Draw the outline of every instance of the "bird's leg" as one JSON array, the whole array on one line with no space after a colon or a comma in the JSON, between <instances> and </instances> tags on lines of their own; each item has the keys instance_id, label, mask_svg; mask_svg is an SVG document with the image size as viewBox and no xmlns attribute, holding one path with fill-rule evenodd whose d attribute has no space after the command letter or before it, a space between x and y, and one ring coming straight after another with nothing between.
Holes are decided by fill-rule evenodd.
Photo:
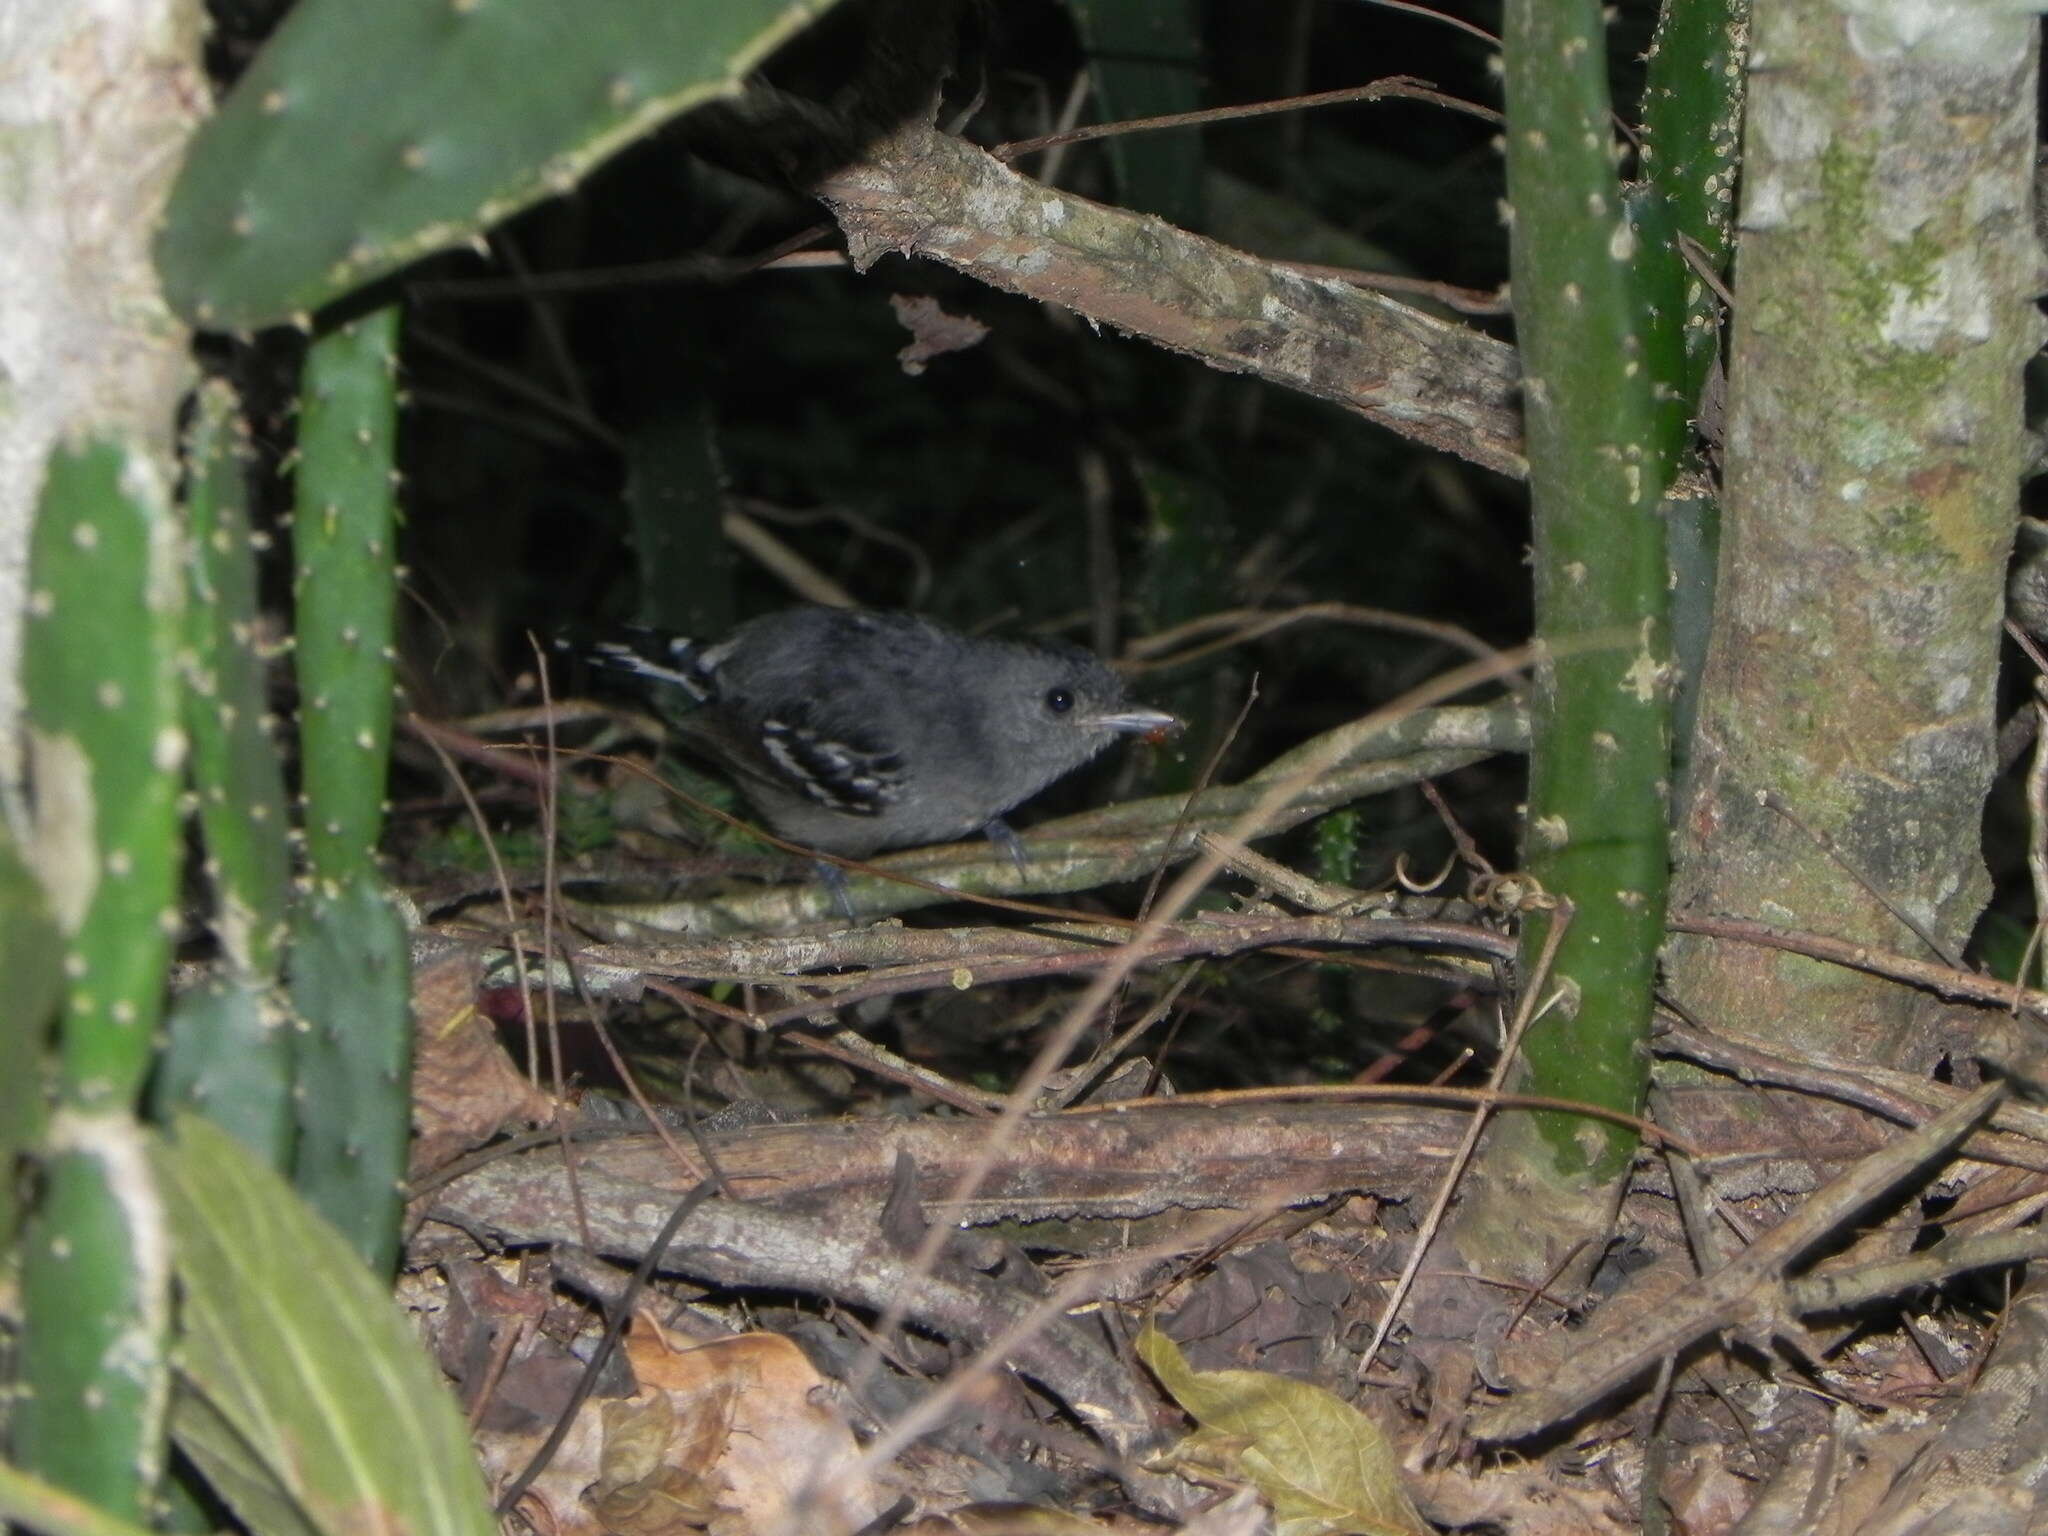
<instances>
[{"instance_id":1,"label":"bird's leg","mask_svg":"<svg viewBox=\"0 0 2048 1536\"><path fill-rule=\"evenodd\" d=\"M849 883L845 872L839 865L823 859L813 860L813 866L820 880L830 894L837 909L849 925L858 922L858 915L852 902Z\"/></svg>"},{"instance_id":2,"label":"bird's leg","mask_svg":"<svg viewBox=\"0 0 2048 1536\"><path fill-rule=\"evenodd\" d=\"M1020 875L1026 874L1028 858L1024 847L1014 830L999 817L989 819L982 829L988 841L1007 854Z\"/></svg>"}]
</instances>

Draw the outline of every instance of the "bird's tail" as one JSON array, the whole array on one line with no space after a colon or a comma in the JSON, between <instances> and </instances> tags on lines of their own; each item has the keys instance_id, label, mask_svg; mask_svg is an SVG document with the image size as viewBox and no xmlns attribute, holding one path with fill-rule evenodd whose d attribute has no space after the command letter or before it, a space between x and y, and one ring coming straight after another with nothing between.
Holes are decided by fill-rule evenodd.
<instances>
[{"instance_id":1,"label":"bird's tail","mask_svg":"<svg viewBox=\"0 0 2048 1536\"><path fill-rule=\"evenodd\" d=\"M693 704L703 704L713 695L714 686L707 658L709 649L690 637L638 626L618 626L598 636L572 634L556 637L554 648L600 670L632 675L663 688L676 689Z\"/></svg>"}]
</instances>

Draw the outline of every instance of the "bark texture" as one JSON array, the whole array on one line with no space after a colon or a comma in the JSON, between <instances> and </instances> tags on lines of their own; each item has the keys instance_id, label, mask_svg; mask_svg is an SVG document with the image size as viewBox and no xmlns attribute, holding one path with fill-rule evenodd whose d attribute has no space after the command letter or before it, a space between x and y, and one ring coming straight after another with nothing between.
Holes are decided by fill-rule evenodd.
<instances>
[{"instance_id":1,"label":"bark texture","mask_svg":"<svg viewBox=\"0 0 2048 1536\"><path fill-rule=\"evenodd\" d=\"M138 442L170 459L178 400L190 377L186 332L163 308L148 245L188 134L205 106L206 90L199 68L200 7L191 0L0 0L0 270L0 785L18 785L19 661L28 531L49 448L61 437L88 429Z\"/></svg>"},{"instance_id":2,"label":"bark texture","mask_svg":"<svg viewBox=\"0 0 2048 1536\"><path fill-rule=\"evenodd\" d=\"M2030 218L2036 40L2032 19L1986 3L1924 8L1819 0L1758 3L1746 140L1720 587L1688 801L1680 828L1674 913L1745 918L1923 954L1929 946L1850 872L1851 868L1952 955L1960 950L1989 890L1978 852L1981 808L1993 771L1993 711L2003 580L2022 459L2021 368L2042 337L2031 299L2040 263ZM1667 955L1673 992L1696 1017L1762 1038L1798 1040L1841 1060L1925 1067L1944 1043L1915 1030L1911 994L1865 977L1769 949L1679 937Z\"/></svg>"}]
</instances>

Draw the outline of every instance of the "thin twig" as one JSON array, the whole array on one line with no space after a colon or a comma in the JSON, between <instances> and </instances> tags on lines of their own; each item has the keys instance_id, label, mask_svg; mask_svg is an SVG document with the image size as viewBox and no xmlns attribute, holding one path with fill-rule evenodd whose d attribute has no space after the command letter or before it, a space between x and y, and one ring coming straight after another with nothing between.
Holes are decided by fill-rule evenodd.
<instances>
[{"instance_id":1,"label":"thin twig","mask_svg":"<svg viewBox=\"0 0 2048 1536\"><path fill-rule=\"evenodd\" d=\"M2031 962L2038 963L2044 932L2048 932L2048 701L2036 698L2031 706L2037 718L2035 746L2025 782L2025 801L2028 811L2028 837L2027 860L2033 888L2036 917L2023 960L2014 979L2023 985Z\"/></svg>"},{"instance_id":2,"label":"thin twig","mask_svg":"<svg viewBox=\"0 0 2048 1536\"><path fill-rule=\"evenodd\" d=\"M1806 836L1898 921L1916 936L1939 958L1952 968L1962 969L1960 958L1922 923L1882 889L1841 851L1835 839L1825 831L1812 826L1799 816L1776 790L1764 790L1757 793L1759 802L1786 820Z\"/></svg>"},{"instance_id":3,"label":"thin twig","mask_svg":"<svg viewBox=\"0 0 2048 1536\"><path fill-rule=\"evenodd\" d=\"M577 292L692 283L734 283L829 234L832 228L827 222L809 226L755 254L735 257L701 255L614 267L534 274L521 278L461 279L423 281L407 285L411 297L462 301L520 299L531 293Z\"/></svg>"},{"instance_id":4,"label":"thin twig","mask_svg":"<svg viewBox=\"0 0 2048 1536\"><path fill-rule=\"evenodd\" d=\"M1502 113L1446 94L1413 77L1397 76L1362 86L1288 98L1071 128L1062 132L1001 144L989 151L994 158L1005 163L1041 149L1140 132L1165 130L1309 109L1393 99L1409 99L1427 102L1472 116L1496 126L1505 122Z\"/></svg>"},{"instance_id":5,"label":"thin twig","mask_svg":"<svg viewBox=\"0 0 2048 1536\"><path fill-rule=\"evenodd\" d=\"M1676 236L1677 250L1691 269L1714 294L1728 311L1733 312L1735 305L1733 296L1721 278L1709 254L1697 239L1681 231Z\"/></svg>"},{"instance_id":6,"label":"thin twig","mask_svg":"<svg viewBox=\"0 0 2048 1536\"><path fill-rule=\"evenodd\" d=\"M1464 287L1440 281L1329 264L1275 258L1273 265L1308 277L1334 280L1377 291L1420 294L1464 314L1491 316L1513 313L1513 302L1499 289L1488 291Z\"/></svg>"},{"instance_id":7,"label":"thin twig","mask_svg":"<svg viewBox=\"0 0 2048 1536\"><path fill-rule=\"evenodd\" d=\"M1072 1079L1064 1088L1048 1093L1044 1099L1044 1108L1055 1110L1067 1108L1094 1085L1102 1068L1112 1062L1137 1039L1149 1030L1172 1009L1185 989L1202 970L1203 961L1190 962L1134 1023L1110 1039L1095 1056L1072 1074ZM1156 1062L1147 1089L1148 1095L1156 1084L1161 1068Z\"/></svg>"},{"instance_id":8,"label":"thin twig","mask_svg":"<svg viewBox=\"0 0 2048 1536\"><path fill-rule=\"evenodd\" d=\"M546 774L540 790L542 859L542 954L551 961L557 953L555 927L559 898L556 864L557 840L557 744L551 700L546 654L537 637L530 632L526 635L534 658L546 721L544 740ZM576 1157L566 1112L566 1076L563 1065L557 988L550 986L543 989L543 1004L553 1093L567 1185L577 1220L580 1243L586 1248L592 1247ZM526 1020L530 1068L537 1054L533 1033L531 993L522 998L522 1011Z\"/></svg>"},{"instance_id":9,"label":"thin twig","mask_svg":"<svg viewBox=\"0 0 2048 1536\"><path fill-rule=\"evenodd\" d=\"M1951 1237L1926 1250L1906 1256L1805 1277L1787 1284L1786 1299L1789 1309L1799 1313L1844 1311L1914 1290L1930 1288L1955 1275L1979 1269L2027 1263L2048 1257L2048 1232L2033 1228L1974 1237Z\"/></svg>"},{"instance_id":10,"label":"thin twig","mask_svg":"<svg viewBox=\"0 0 2048 1536\"><path fill-rule=\"evenodd\" d=\"M1854 942L1738 919L1679 913L1667 917L1667 927L1673 931L1779 949L1919 987L1950 998L2024 1011L2048 1021L2048 992L2030 990L2010 982L1953 967L1939 966Z\"/></svg>"},{"instance_id":11,"label":"thin twig","mask_svg":"<svg viewBox=\"0 0 2048 1536\"><path fill-rule=\"evenodd\" d=\"M1225 754L1238 737L1260 694L1258 674L1254 673L1247 686L1244 699L1237 713L1200 768L1166 842L1169 851L1180 842L1198 795L1210 785ZM1139 924L1149 914L1170 864L1163 857L1154 868L1138 906Z\"/></svg>"},{"instance_id":12,"label":"thin twig","mask_svg":"<svg viewBox=\"0 0 2048 1536\"><path fill-rule=\"evenodd\" d=\"M507 875L491 829L474 795L443 744L440 732L424 729L417 714L407 714L408 723L414 726L421 740L433 751L467 808L490 863L503 910L507 946L510 951L528 1034L528 1082L536 1088L534 1043L532 1035L531 984L526 965L526 944Z\"/></svg>"},{"instance_id":13,"label":"thin twig","mask_svg":"<svg viewBox=\"0 0 2048 1536\"><path fill-rule=\"evenodd\" d=\"M1497 36L1473 23L1417 3L1412 0L1365 0L1369 4L1414 15L1461 31L1495 48L1501 45Z\"/></svg>"},{"instance_id":14,"label":"thin twig","mask_svg":"<svg viewBox=\"0 0 2048 1536\"><path fill-rule=\"evenodd\" d=\"M622 1294L611 1307L611 1318L596 1351L592 1354L546 1440L497 1500L494 1512L501 1518L507 1516L533 1481L545 1470L567 1436L582 1405L588 1400L606 1363L631 1318L633 1306L688 1216L714 1194L715 1185L707 1178L683 1196L638 1262Z\"/></svg>"},{"instance_id":15,"label":"thin twig","mask_svg":"<svg viewBox=\"0 0 2048 1536\"><path fill-rule=\"evenodd\" d=\"M1386 898L1322 881L1205 831L1196 833L1197 844L1217 855L1224 866L1294 905L1317 915L1351 916Z\"/></svg>"},{"instance_id":16,"label":"thin twig","mask_svg":"<svg viewBox=\"0 0 2048 1536\"><path fill-rule=\"evenodd\" d=\"M466 1426L473 1435L486 1412L515 1350L526 1336L534 1321L530 1316L521 1316L509 1327L503 1329L476 1387L474 1394L465 1414Z\"/></svg>"},{"instance_id":17,"label":"thin twig","mask_svg":"<svg viewBox=\"0 0 2048 1536\"><path fill-rule=\"evenodd\" d=\"M1185 665L1215 652L1246 644L1301 622L1330 622L1432 638L1480 660L1494 657L1499 651L1461 626L1364 605L1339 602L1317 602L1275 611L1245 608L1216 611L1131 641L1117 664L1120 671L1138 673ZM1221 637L1199 644L1192 643L1222 631Z\"/></svg>"},{"instance_id":18,"label":"thin twig","mask_svg":"<svg viewBox=\"0 0 2048 1536\"><path fill-rule=\"evenodd\" d=\"M1362 1377L1371 1366L1390 1331L1422 1265L1430 1243L1441 1224L1460 1179L1476 1148L1490 1117L1490 1106L1482 1106L1473 1116L1445 1172L1429 1210L1418 1227L1400 1276L1388 1297L1373 1336L1358 1365L1357 1374ZM1536 967L1522 991L1516 1014L1488 1082L1488 1092L1497 1093L1518 1056L1521 1040L1532 1023L1550 1004L1537 1007L1537 1000L1573 914L1569 900L1559 898Z\"/></svg>"},{"instance_id":19,"label":"thin twig","mask_svg":"<svg viewBox=\"0 0 2048 1536\"><path fill-rule=\"evenodd\" d=\"M828 1036L797 1029L786 1030L781 1037L813 1053L848 1065L971 1114L987 1115L999 1108L1003 1097L968 1088L922 1066L904 1060L850 1029L840 1029ZM705 1007L744 1027L751 1023L742 1010L724 1008L695 992L651 976L644 981L647 988L673 1000L687 1009Z\"/></svg>"},{"instance_id":20,"label":"thin twig","mask_svg":"<svg viewBox=\"0 0 2048 1536\"><path fill-rule=\"evenodd\" d=\"M1990 1082L1907 1135L1898 1137L1830 1182L1728 1264L1710 1274L1650 1318L1632 1319L1603 1338L1596 1327L1569 1361L1542 1384L1530 1387L1477 1417L1475 1428L1480 1438L1496 1444L1521 1440L1575 1417L1672 1354L1749 1314L1759 1289L1774 1282L1876 1202L1917 1178L1928 1177L1971 1132L2004 1094L2003 1084Z\"/></svg>"}]
</instances>

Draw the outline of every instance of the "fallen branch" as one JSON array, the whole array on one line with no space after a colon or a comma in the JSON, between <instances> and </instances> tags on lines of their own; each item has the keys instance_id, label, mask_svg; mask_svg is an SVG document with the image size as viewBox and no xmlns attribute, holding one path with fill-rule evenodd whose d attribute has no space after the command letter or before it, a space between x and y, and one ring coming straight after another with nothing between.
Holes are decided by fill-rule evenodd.
<instances>
[{"instance_id":1,"label":"fallen branch","mask_svg":"<svg viewBox=\"0 0 2048 1536\"><path fill-rule=\"evenodd\" d=\"M1606 1328L1597 1321L1575 1341L1571 1357L1541 1385L1519 1388L1505 1403L1474 1415L1477 1437L1496 1444L1524 1440L1577 1417L1626 1384L1649 1373L1705 1337L1739 1324L1769 1332L1789 1309L1785 1274L1875 1203L1936 1169L1995 1105L2005 1090L1992 1082L1860 1162L1809 1197L1783 1221L1682 1294L1662 1298L1653 1314L1623 1316Z\"/></svg>"}]
</instances>

